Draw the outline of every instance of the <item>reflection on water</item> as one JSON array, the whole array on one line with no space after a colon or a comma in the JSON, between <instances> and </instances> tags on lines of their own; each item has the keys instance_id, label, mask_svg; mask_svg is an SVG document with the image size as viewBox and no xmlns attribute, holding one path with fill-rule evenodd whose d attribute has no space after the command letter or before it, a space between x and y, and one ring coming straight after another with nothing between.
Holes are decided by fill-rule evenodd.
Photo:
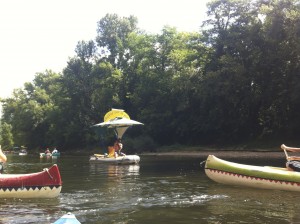
<instances>
[{"instance_id":1,"label":"reflection on water","mask_svg":"<svg viewBox=\"0 0 300 224\"><path fill-rule=\"evenodd\" d=\"M103 164L91 163L90 166L90 175L106 175L110 177L116 177L120 178L125 175L139 175L140 165L119 165Z\"/></svg>"},{"instance_id":2,"label":"reflection on water","mask_svg":"<svg viewBox=\"0 0 300 224\"><path fill-rule=\"evenodd\" d=\"M141 157L141 165L106 165L88 162L88 156L63 156L55 160L40 160L38 155L33 156L29 155L25 157L11 156L6 166L6 173L20 173L37 172L46 167L50 167L53 163L57 163L61 172L63 183L62 192L58 198L52 199L2 199L0 203L0 223L52 223L67 212L73 212L81 223L131 223L141 224L166 223L251 223L300 223L299 210L300 206L298 202L300 194L293 192L288 192L254 189L223 185L215 183L208 179L198 164L206 158L191 158ZM247 164L262 163L262 161L254 161L248 160ZM268 163L267 165L277 165L275 160L273 164Z\"/></svg>"}]
</instances>

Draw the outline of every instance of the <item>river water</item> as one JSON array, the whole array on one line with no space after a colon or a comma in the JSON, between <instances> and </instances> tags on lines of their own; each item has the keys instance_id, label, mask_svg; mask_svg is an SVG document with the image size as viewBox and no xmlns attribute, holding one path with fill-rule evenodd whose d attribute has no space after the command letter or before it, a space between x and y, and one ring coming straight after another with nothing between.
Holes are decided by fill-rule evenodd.
<instances>
[{"instance_id":1,"label":"river water","mask_svg":"<svg viewBox=\"0 0 300 224\"><path fill-rule=\"evenodd\" d=\"M205 158L172 157L160 156L141 156L141 161L139 165L105 165L90 163L87 155L68 156L64 155L55 160L40 159L38 155L19 156L15 155L8 155L9 162L5 165L5 173L27 173L40 171L44 168L49 167L54 163L58 164L61 173L63 184L62 192L57 199L1 199L0 206L0 223L6 224L15 223L52 223L68 212L72 212L81 223L153 224L168 223L207 223L211 224L228 223L270 223L274 224L293 223L300 223L300 193L246 188L217 184L206 177L203 169L199 165ZM260 161L251 159L241 162L254 165L265 162L265 158ZM279 161L268 159L269 163L264 165L278 165Z\"/></svg>"}]
</instances>

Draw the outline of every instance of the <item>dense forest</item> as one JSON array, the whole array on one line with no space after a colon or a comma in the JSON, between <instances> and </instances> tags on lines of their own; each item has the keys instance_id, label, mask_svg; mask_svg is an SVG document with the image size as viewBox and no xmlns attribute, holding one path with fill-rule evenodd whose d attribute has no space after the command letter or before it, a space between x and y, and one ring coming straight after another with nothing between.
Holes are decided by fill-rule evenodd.
<instances>
[{"instance_id":1,"label":"dense forest","mask_svg":"<svg viewBox=\"0 0 300 224\"><path fill-rule=\"evenodd\" d=\"M199 32L179 32L173 27L164 26L159 34L149 34L138 27L138 20L135 16L121 17L115 14L108 14L97 22L97 33L95 40L79 41L75 47L76 56L69 58L67 65L59 74L50 70L37 74L32 82L25 83L23 88L14 90L12 96L1 100L3 110L1 120L1 136L0 143L4 149L17 145L24 145L31 149L37 149L49 146L57 146L62 150L92 148L98 146L106 135L100 130L95 130L92 125L103 121L103 116L112 108L124 109L132 119L142 122L144 126L130 129L125 137L134 150L153 150L156 146L171 145L239 144L245 142L285 140L297 142L300 126L300 0L214 0L207 4L207 20L199 25Z\"/></svg>"}]
</instances>

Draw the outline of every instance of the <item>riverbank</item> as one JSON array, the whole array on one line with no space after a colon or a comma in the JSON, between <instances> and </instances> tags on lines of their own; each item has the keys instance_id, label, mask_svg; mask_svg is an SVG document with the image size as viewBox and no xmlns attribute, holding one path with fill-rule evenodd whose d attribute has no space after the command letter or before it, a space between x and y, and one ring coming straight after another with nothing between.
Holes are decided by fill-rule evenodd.
<instances>
[{"instance_id":1,"label":"riverbank","mask_svg":"<svg viewBox=\"0 0 300 224\"><path fill-rule=\"evenodd\" d=\"M179 152L181 151L163 152L147 153L143 153L140 155L151 156L172 156L193 157L197 157L201 158L206 157L209 155L214 155L221 158L261 158L265 157L270 158L285 158L283 151L250 151L242 150L244 151L238 150L230 150L222 151L212 150L208 150L206 151L185 151Z\"/></svg>"},{"instance_id":2,"label":"riverbank","mask_svg":"<svg viewBox=\"0 0 300 224\"><path fill-rule=\"evenodd\" d=\"M285 158L285 155L283 151L280 147L273 147L257 148L259 147L253 148L240 146L232 147L206 147L201 146L195 147L173 146L168 147L160 148L155 152L147 152L141 153L141 155L158 156L171 156L194 157L202 157L200 158L206 157L209 155L214 155L218 157L226 159L227 158L260 158L264 157L271 158Z\"/></svg>"}]
</instances>

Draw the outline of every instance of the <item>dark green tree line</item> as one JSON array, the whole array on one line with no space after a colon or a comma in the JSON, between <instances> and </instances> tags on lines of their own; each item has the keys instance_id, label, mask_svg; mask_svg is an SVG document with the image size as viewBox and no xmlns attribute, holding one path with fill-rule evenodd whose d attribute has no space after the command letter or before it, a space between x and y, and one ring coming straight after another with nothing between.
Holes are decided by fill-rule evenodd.
<instances>
[{"instance_id":1,"label":"dark green tree line","mask_svg":"<svg viewBox=\"0 0 300 224\"><path fill-rule=\"evenodd\" d=\"M297 133L300 128L299 106L300 32L300 3L295 0L261 0L255 1L237 0L213 0L208 5L207 18L199 32L178 32L176 28L165 26L159 34L148 34L138 28L138 21L136 17L120 17L114 14L108 14L98 22L96 41L79 41L75 49L77 55L69 60L67 65L59 75L51 71L37 74L33 82L25 84L23 89L16 90L11 97L2 100L3 109L2 122L2 144L8 145L17 144L37 148L55 144L67 149L75 148L91 147L98 144L99 139L91 126L102 121L104 114L112 108L122 108L134 119L146 123L142 129L132 130L127 135L141 136L159 144L197 144L228 143L235 144L248 141L276 139L297 139Z\"/></svg>"}]
</instances>

